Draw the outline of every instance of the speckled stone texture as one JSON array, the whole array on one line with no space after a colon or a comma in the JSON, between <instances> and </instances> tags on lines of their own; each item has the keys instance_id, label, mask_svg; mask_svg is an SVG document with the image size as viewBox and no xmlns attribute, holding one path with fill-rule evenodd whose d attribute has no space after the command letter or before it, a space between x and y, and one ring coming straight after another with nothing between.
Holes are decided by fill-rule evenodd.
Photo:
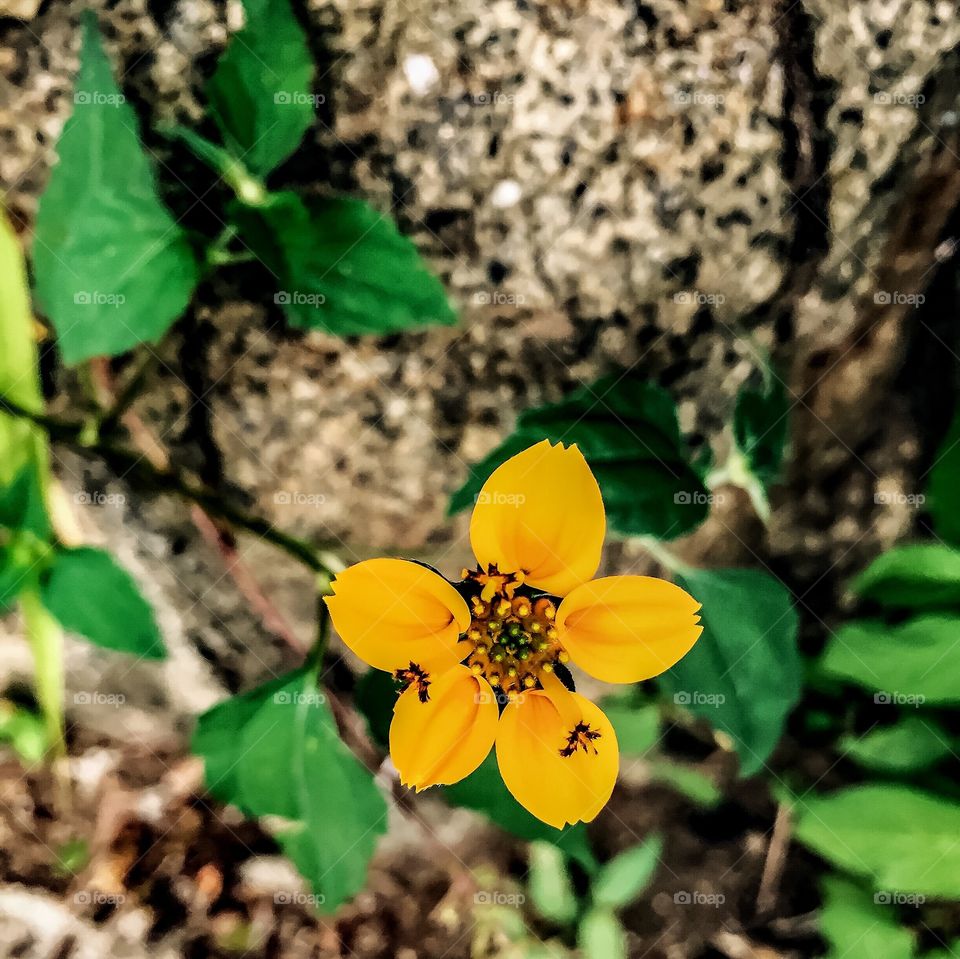
<instances>
[{"instance_id":1,"label":"speckled stone texture","mask_svg":"<svg viewBox=\"0 0 960 959\"><path fill-rule=\"evenodd\" d=\"M341 544L346 558L382 550L413 551L451 572L467 559L464 519L445 520L445 503L468 469L509 431L516 410L551 399L609 370L635 366L673 391L692 441L723 449L733 395L753 368L751 341L774 352L795 399L790 481L775 493L773 529L765 535L734 494L682 551L711 561L768 563L794 586L815 628L835 605L843 579L879 548L911 530L917 512L910 506L876 502L878 492L918 492L924 445L944 419L912 408L902 386L907 355L936 355L934 336L953 349L957 339L928 308L917 313L882 293L923 293L953 254L949 241L957 198L957 67L960 27L951 4L926 0L774 3L591 0L587 2L342 0L296 4L320 64L318 124L271 185L348 191L393 214L446 282L461 324L377 341L295 335L283 330L268 275L245 267L221 273L200 290L194 315L159 350L162 360L136 413L175 460L298 536ZM103 538L130 562L161 611L171 642L217 688L242 686L279 670L283 658L182 505L144 497L91 462L60 458L68 499L81 488L122 492L124 509L78 508L86 535ZM46 3L34 20L3 24L0 181L26 240L70 102L80 3ZM239 15L235 6L196 0L165 4L121 0L100 10L109 49L143 123L201 122L203 84ZM151 131L146 135L169 201L188 224L216 232L225 194L194 161ZM254 574L297 636L310 638L310 579L265 548L244 543ZM632 569L646 562L630 549L623 557Z\"/></svg>"}]
</instances>

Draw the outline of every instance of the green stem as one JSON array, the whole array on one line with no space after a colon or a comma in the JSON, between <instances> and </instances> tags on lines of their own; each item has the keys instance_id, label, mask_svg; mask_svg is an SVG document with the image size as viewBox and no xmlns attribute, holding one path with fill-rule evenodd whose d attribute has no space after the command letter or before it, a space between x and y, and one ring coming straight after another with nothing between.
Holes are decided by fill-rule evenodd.
<instances>
[{"instance_id":1,"label":"green stem","mask_svg":"<svg viewBox=\"0 0 960 959\"><path fill-rule=\"evenodd\" d=\"M241 264L255 261L257 258L255 254L251 252L233 252L227 250L223 251L210 251L207 255L207 262L213 266L223 266Z\"/></svg>"},{"instance_id":2,"label":"green stem","mask_svg":"<svg viewBox=\"0 0 960 959\"><path fill-rule=\"evenodd\" d=\"M52 755L58 757L65 755L63 699L64 691L63 635L61 627L54 618L43 606L37 589L31 585L20 593L19 600L27 635L34 659L36 694L43 715L49 748Z\"/></svg>"}]
</instances>

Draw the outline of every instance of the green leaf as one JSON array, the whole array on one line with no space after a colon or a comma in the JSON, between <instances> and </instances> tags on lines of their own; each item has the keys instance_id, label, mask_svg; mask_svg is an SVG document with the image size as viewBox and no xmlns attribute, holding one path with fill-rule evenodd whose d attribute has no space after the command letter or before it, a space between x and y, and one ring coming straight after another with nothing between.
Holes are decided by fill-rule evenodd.
<instances>
[{"instance_id":1,"label":"green leaf","mask_svg":"<svg viewBox=\"0 0 960 959\"><path fill-rule=\"evenodd\" d=\"M949 946L924 953L919 959L960 959L960 939L955 939Z\"/></svg>"},{"instance_id":2,"label":"green leaf","mask_svg":"<svg viewBox=\"0 0 960 959\"><path fill-rule=\"evenodd\" d=\"M960 605L960 551L941 544L914 544L895 548L881 555L850 584L850 590L863 598L873 600L885 606L911 608L937 606Z\"/></svg>"},{"instance_id":3,"label":"green leaf","mask_svg":"<svg viewBox=\"0 0 960 959\"><path fill-rule=\"evenodd\" d=\"M956 681L960 663L960 615L925 614L894 627L879 620L858 621L841 627L831 638L818 665L821 672L826 676L851 682L873 692L876 703L915 706L955 703L960 702L960 685Z\"/></svg>"},{"instance_id":4,"label":"green leaf","mask_svg":"<svg viewBox=\"0 0 960 959\"><path fill-rule=\"evenodd\" d=\"M559 925L568 925L577 917L578 905L563 853L555 846L547 842L535 841L529 846L529 866L528 887L534 906L541 916Z\"/></svg>"},{"instance_id":5,"label":"green leaf","mask_svg":"<svg viewBox=\"0 0 960 959\"><path fill-rule=\"evenodd\" d=\"M51 530L41 489L38 469L32 464L26 464L11 482L0 490L0 526L19 532L28 532L42 540L51 537Z\"/></svg>"},{"instance_id":6,"label":"green leaf","mask_svg":"<svg viewBox=\"0 0 960 959\"><path fill-rule=\"evenodd\" d=\"M337 335L382 335L429 324L453 324L456 320L440 282L426 269L414 245L399 233L393 223L362 201L346 198L330 198L317 201L310 209L293 192L272 193L264 204L253 208L236 202L231 209L246 242L276 277L279 288L273 301L282 306L290 326L302 329L318 329Z\"/></svg>"},{"instance_id":7,"label":"green leaf","mask_svg":"<svg viewBox=\"0 0 960 959\"><path fill-rule=\"evenodd\" d=\"M313 122L315 98L310 93L314 69L306 38L287 0L244 0L245 26L233 36L206 88L213 116L229 148L254 173L264 177L292 154Z\"/></svg>"},{"instance_id":8,"label":"green leaf","mask_svg":"<svg viewBox=\"0 0 960 959\"><path fill-rule=\"evenodd\" d=\"M190 748L204 759L208 789L221 800L233 803L250 816L280 816L292 822L277 835L278 841L313 888L316 904L329 912L362 888L378 836L386 830L386 804L371 776L340 740L334 720L317 688L314 670L298 670L251 692L225 701L201 716Z\"/></svg>"},{"instance_id":9,"label":"green leaf","mask_svg":"<svg viewBox=\"0 0 960 959\"><path fill-rule=\"evenodd\" d=\"M16 559L13 550L5 546L0 546L0 615L4 614L15 602L21 590L29 581L28 573Z\"/></svg>"},{"instance_id":10,"label":"green leaf","mask_svg":"<svg viewBox=\"0 0 960 959\"><path fill-rule=\"evenodd\" d=\"M480 812L501 828L527 841L543 840L553 843L570 858L580 863L588 872L597 866L583 824L565 827L562 831L543 823L520 805L509 792L501 779L495 757L492 752L476 771L459 783L442 787L442 794L450 803Z\"/></svg>"},{"instance_id":11,"label":"green leaf","mask_svg":"<svg viewBox=\"0 0 960 959\"><path fill-rule=\"evenodd\" d=\"M873 785L851 787L828 795L795 799L795 837L836 867L869 880L878 892L913 894L952 899L960 898L960 805L901 785Z\"/></svg>"},{"instance_id":12,"label":"green leaf","mask_svg":"<svg viewBox=\"0 0 960 959\"><path fill-rule=\"evenodd\" d=\"M763 389L759 390L745 387L738 394L735 405L733 420L733 432L736 445L746 460L749 470L767 487L779 479L788 439L790 405L784 383L775 373L771 373Z\"/></svg>"},{"instance_id":13,"label":"green leaf","mask_svg":"<svg viewBox=\"0 0 960 959\"><path fill-rule=\"evenodd\" d=\"M448 511L452 514L473 505L486 479L504 461L543 439L578 445L596 477L602 493L609 526L626 535L650 535L669 540L690 531L702 522L708 511L709 494L691 462L690 453L680 433L675 405L669 394L658 386L628 374L612 374L577 390L559 402L527 410L519 415L513 435L473 468L467 481L452 497Z\"/></svg>"},{"instance_id":14,"label":"green leaf","mask_svg":"<svg viewBox=\"0 0 960 959\"><path fill-rule=\"evenodd\" d=\"M66 630L76 633L105 648L128 653L147 659L162 659L166 653L152 610L129 573L117 565L109 553L96 548L81 547L58 550L48 574L41 583L41 597L44 605Z\"/></svg>"},{"instance_id":15,"label":"green leaf","mask_svg":"<svg viewBox=\"0 0 960 959\"><path fill-rule=\"evenodd\" d=\"M59 163L55 166L39 206L33 250L37 296L58 333L58 342L65 362L73 364L97 355L117 355L140 343L157 341L187 306L197 280L197 266L185 235L158 198L154 176L139 143L136 117L117 86L98 36L95 14L88 13L83 16L84 34L79 73L75 87L75 109L65 126L58 145Z\"/></svg>"},{"instance_id":16,"label":"green leaf","mask_svg":"<svg viewBox=\"0 0 960 959\"><path fill-rule=\"evenodd\" d=\"M616 916L609 909L593 908L582 918L578 931L578 945L584 959L627 959L626 933Z\"/></svg>"},{"instance_id":17,"label":"green leaf","mask_svg":"<svg viewBox=\"0 0 960 959\"><path fill-rule=\"evenodd\" d=\"M660 739L660 712L656 705L635 703L632 697L628 695L607 697L601 702L601 707L613 726L616 734L621 754L637 756L642 756L654 748Z\"/></svg>"},{"instance_id":18,"label":"green leaf","mask_svg":"<svg viewBox=\"0 0 960 959\"><path fill-rule=\"evenodd\" d=\"M960 548L960 410L958 410L940 447L930 471L927 492L927 508L932 518L937 535L944 540Z\"/></svg>"},{"instance_id":19,"label":"green leaf","mask_svg":"<svg viewBox=\"0 0 960 959\"><path fill-rule=\"evenodd\" d=\"M704 632L690 653L660 679L676 704L681 705L732 737L740 757L742 775L749 776L760 770L780 739L787 717L801 695L802 666L797 644L798 618L787 588L763 571L747 569L688 570L678 582L702 604L701 614Z\"/></svg>"},{"instance_id":20,"label":"green leaf","mask_svg":"<svg viewBox=\"0 0 960 959\"><path fill-rule=\"evenodd\" d=\"M240 780L246 768L241 761L239 738L241 732L259 711L269 708L276 693L285 689L291 678L285 675L244 694L232 697L218 704L200 716L191 741L191 751L204 759L204 780L209 793L222 802L239 804Z\"/></svg>"},{"instance_id":21,"label":"green leaf","mask_svg":"<svg viewBox=\"0 0 960 959\"><path fill-rule=\"evenodd\" d=\"M387 747L389 740L389 729L392 719L394 705L398 695L398 687L391 674L371 667L358 682L354 692L354 701L357 708L366 720L371 737L381 746Z\"/></svg>"},{"instance_id":22,"label":"green leaf","mask_svg":"<svg viewBox=\"0 0 960 959\"><path fill-rule=\"evenodd\" d=\"M910 931L898 925L892 910L876 902L873 895L845 878L828 875L820 881L824 900L820 916L820 930L831 946L826 955L828 959L914 959L913 937Z\"/></svg>"},{"instance_id":23,"label":"green leaf","mask_svg":"<svg viewBox=\"0 0 960 959\"><path fill-rule=\"evenodd\" d=\"M840 740L839 746L842 753L867 769L890 774L903 774L923 770L939 762L953 753L948 734L931 719L912 716L907 716L892 726L877 728L862 737L847 735Z\"/></svg>"},{"instance_id":24,"label":"green leaf","mask_svg":"<svg viewBox=\"0 0 960 959\"><path fill-rule=\"evenodd\" d=\"M660 861L664 842L659 834L655 834L639 845L624 851L602 866L593 883L592 890L593 900L597 905L617 909L626 906L638 897L650 883Z\"/></svg>"}]
</instances>

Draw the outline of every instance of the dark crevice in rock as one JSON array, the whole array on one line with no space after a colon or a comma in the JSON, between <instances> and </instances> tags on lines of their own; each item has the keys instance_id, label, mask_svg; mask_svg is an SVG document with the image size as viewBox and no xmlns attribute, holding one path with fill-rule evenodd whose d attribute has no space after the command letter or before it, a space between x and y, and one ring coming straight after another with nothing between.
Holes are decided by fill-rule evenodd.
<instances>
[{"instance_id":1,"label":"dark crevice in rock","mask_svg":"<svg viewBox=\"0 0 960 959\"><path fill-rule=\"evenodd\" d=\"M920 445L920 457L917 463L918 493L927 485L927 476L958 405L960 394L960 374L956 358L960 351L960 331L955 320L960 312L960 205L957 205L943 231L938 246L938 264L924 293L924 300L913 314L912 333L902 369L895 385L896 391L908 398Z\"/></svg>"},{"instance_id":2,"label":"dark crevice in rock","mask_svg":"<svg viewBox=\"0 0 960 959\"><path fill-rule=\"evenodd\" d=\"M186 425L181 438L184 443L193 445L199 454L198 473L205 483L215 489L222 485L224 474L223 457L215 439L211 404L213 387L208 372L208 351L217 333L212 324L205 320L201 320L195 309L189 311L181 322L182 340L178 355L182 373L182 380L190 395Z\"/></svg>"},{"instance_id":3,"label":"dark crevice in rock","mask_svg":"<svg viewBox=\"0 0 960 959\"><path fill-rule=\"evenodd\" d=\"M816 22L801 2L782 0L776 22L778 38L777 58L782 65L784 74L781 168L792 194L789 201L795 225L786 250L787 269L780 287L770 300L756 308L744 321L748 327L772 319L780 328L792 326L794 304L810 289L818 266L830 248L829 212L832 184L828 172L833 143L828 131L827 116L836 98L837 84L817 71L815 60L816 40Z\"/></svg>"}]
</instances>

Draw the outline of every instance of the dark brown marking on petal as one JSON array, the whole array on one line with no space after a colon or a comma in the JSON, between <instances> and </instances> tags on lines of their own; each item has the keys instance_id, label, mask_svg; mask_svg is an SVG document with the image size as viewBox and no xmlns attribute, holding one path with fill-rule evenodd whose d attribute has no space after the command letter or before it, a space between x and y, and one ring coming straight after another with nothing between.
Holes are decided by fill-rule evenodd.
<instances>
[{"instance_id":1,"label":"dark brown marking on petal","mask_svg":"<svg viewBox=\"0 0 960 959\"><path fill-rule=\"evenodd\" d=\"M417 689L419 702L426 704L429 700L429 689L431 682L429 675L420 665L411 661L408 667L400 669L394 672L393 677L401 686L403 691L415 684Z\"/></svg>"},{"instance_id":2,"label":"dark brown marking on petal","mask_svg":"<svg viewBox=\"0 0 960 959\"><path fill-rule=\"evenodd\" d=\"M567 742L559 751L561 757L569 757L575 754L578 749L582 749L585 753L592 750L594 754L598 753L597 747L592 744L601 737L601 732L592 729L588 723L579 722L569 734Z\"/></svg>"}]
</instances>

